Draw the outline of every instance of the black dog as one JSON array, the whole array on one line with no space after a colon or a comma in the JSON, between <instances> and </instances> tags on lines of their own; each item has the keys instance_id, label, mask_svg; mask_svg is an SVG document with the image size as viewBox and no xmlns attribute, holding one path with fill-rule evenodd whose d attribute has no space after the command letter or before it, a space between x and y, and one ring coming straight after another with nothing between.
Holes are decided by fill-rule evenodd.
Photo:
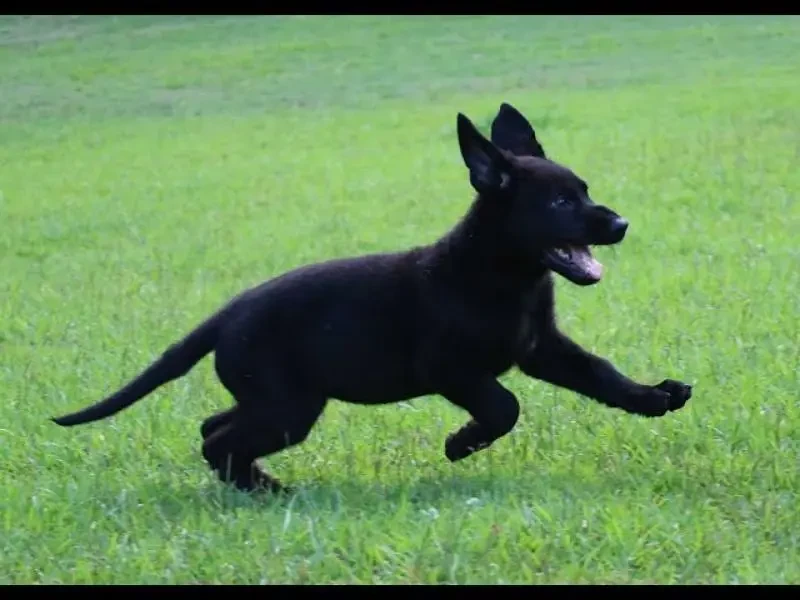
<instances>
[{"instance_id":1,"label":"black dog","mask_svg":"<svg viewBox=\"0 0 800 600\"><path fill-rule=\"evenodd\" d=\"M445 454L450 461L463 459L513 430L520 410L516 397L496 380L515 365L526 374L632 413L653 417L681 408L691 396L691 386L668 379L654 386L637 383L619 373L610 362L586 352L556 328L551 270L579 285L592 285L601 279L602 267L593 257L588 246L614 244L622 241L629 223L608 208L592 203L584 181L566 168L546 158L530 124L515 108L503 103L492 125L491 142L483 137L462 113L457 117L459 147L477 195L465 217L437 243L403 252L334 260L299 268L242 293L165 353L147 369L115 394L82 411L53 420L66 427L112 416L168 382L186 374L203 357L214 350L216 375L237 402L233 407L207 418L202 425L203 456L220 478L242 489L281 489L281 484L257 467L255 460L304 441L330 398L361 404L383 404L437 393L468 412L473 419L446 439Z\"/></svg>"}]
</instances>

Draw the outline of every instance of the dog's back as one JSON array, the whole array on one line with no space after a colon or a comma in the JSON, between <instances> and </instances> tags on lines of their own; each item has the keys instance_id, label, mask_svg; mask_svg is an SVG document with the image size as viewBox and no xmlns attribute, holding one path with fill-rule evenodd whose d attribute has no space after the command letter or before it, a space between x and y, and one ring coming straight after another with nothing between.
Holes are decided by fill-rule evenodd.
<instances>
[{"instance_id":1,"label":"dog's back","mask_svg":"<svg viewBox=\"0 0 800 600\"><path fill-rule=\"evenodd\" d=\"M296 269L247 291L231 303L230 317L225 319L216 349L216 364L222 378L229 371L241 372L243 360L277 363L316 392L346 401L367 404L391 402L413 395L418 386L413 371L413 358L419 341L421 310L420 269L416 263L423 250L415 250L410 252L383 254L333 260Z\"/></svg>"}]
</instances>

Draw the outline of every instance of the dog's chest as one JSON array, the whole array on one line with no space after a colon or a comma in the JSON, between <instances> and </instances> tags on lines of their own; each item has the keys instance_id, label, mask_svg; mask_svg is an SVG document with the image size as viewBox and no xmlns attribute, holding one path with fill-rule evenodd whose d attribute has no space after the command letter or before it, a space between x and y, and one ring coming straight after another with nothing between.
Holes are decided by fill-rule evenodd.
<instances>
[{"instance_id":1,"label":"dog's chest","mask_svg":"<svg viewBox=\"0 0 800 600\"><path fill-rule=\"evenodd\" d=\"M444 330L439 340L438 354L463 366L468 366L473 372L486 371L498 375L510 369L530 346L536 342L535 321L525 310L513 311L478 311L467 320L450 323Z\"/></svg>"},{"instance_id":2,"label":"dog's chest","mask_svg":"<svg viewBox=\"0 0 800 600\"><path fill-rule=\"evenodd\" d=\"M539 336L537 329L539 325L539 320L535 318L536 311L540 309L540 296L535 289L522 297L520 303L513 306L504 311L500 311L492 318L487 318L485 322L492 328L484 332L483 347L487 352L482 356L488 363L492 363L493 371L502 372L513 366L527 353L533 350L537 343Z\"/></svg>"},{"instance_id":3,"label":"dog's chest","mask_svg":"<svg viewBox=\"0 0 800 600\"><path fill-rule=\"evenodd\" d=\"M415 362L418 372L427 374L425 379L437 379L440 371L444 377L453 372L472 376L484 373L498 376L512 368L536 345L541 320L536 314L543 309L542 285L536 283L522 294L505 296L485 294L470 297L445 295L443 301L437 303L426 326L419 331L421 344L417 347L418 351Z\"/></svg>"},{"instance_id":4,"label":"dog's chest","mask_svg":"<svg viewBox=\"0 0 800 600\"><path fill-rule=\"evenodd\" d=\"M517 329L516 350L517 354L527 352L533 350L537 342L538 336L533 319L530 312L524 312L520 317L519 325Z\"/></svg>"}]
</instances>

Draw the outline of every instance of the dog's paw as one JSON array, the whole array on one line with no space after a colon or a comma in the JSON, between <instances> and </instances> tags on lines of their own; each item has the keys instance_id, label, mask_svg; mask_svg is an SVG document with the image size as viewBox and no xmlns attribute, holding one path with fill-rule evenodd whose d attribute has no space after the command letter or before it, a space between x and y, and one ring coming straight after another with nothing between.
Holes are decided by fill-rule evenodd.
<instances>
[{"instance_id":1,"label":"dog's paw","mask_svg":"<svg viewBox=\"0 0 800 600\"><path fill-rule=\"evenodd\" d=\"M470 454L469 450L459 440L457 431L447 436L445 443L445 457L451 462L456 462L463 459Z\"/></svg>"},{"instance_id":2,"label":"dog's paw","mask_svg":"<svg viewBox=\"0 0 800 600\"><path fill-rule=\"evenodd\" d=\"M287 486L277 479L265 474L264 473L254 485L253 491L260 494L279 496L292 496L296 494L296 490L292 487Z\"/></svg>"},{"instance_id":3,"label":"dog's paw","mask_svg":"<svg viewBox=\"0 0 800 600\"><path fill-rule=\"evenodd\" d=\"M635 401L629 406L628 410L646 417L660 417L669 412L682 408L691 396L691 386L672 380L665 380L654 386L647 386L635 397Z\"/></svg>"},{"instance_id":4,"label":"dog's paw","mask_svg":"<svg viewBox=\"0 0 800 600\"><path fill-rule=\"evenodd\" d=\"M666 406L668 411L675 411L681 409L692 396L692 386L673 380L667 379L653 387L666 395Z\"/></svg>"},{"instance_id":5,"label":"dog's paw","mask_svg":"<svg viewBox=\"0 0 800 600\"><path fill-rule=\"evenodd\" d=\"M491 444L484 442L478 442L473 445L466 440L466 436L463 429L449 435L445 442L445 456L451 462L456 462L468 457L474 453L489 447Z\"/></svg>"},{"instance_id":6,"label":"dog's paw","mask_svg":"<svg viewBox=\"0 0 800 600\"><path fill-rule=\"evenodd\" d=\"M648 417L659 417L663 416L669 411L670 397L669 393L662 390L654 386L649 386L640 393L635 396L636 400L624 409L629 412Z\"/></svg>"}]
</instances>

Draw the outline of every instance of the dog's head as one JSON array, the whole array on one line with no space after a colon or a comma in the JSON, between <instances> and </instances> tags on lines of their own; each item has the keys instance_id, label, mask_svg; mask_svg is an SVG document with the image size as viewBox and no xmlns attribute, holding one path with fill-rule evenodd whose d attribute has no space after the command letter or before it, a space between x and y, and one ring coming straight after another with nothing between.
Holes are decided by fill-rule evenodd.
<instances>
[{"instance_id":1,"label":"dog's head","mask_svg":"<svg viewBox=\"0 0 800 600\"><path fill-rule=\"evenodd\" d=\"M458 113L457 130L461 154L469 171L471 184L479 194L479 202L501 203L503 236L517 255L526 261L535 261L579 285L590 285L600 281L603 266L591 255L590 246L616 244L624 238L628 222L611 210L592 201L585 181L567 168L547 158L528 120L509 104L503 102L492 124L490 141L483 136L465 115Z\"/></svg>"}]
</instances>

